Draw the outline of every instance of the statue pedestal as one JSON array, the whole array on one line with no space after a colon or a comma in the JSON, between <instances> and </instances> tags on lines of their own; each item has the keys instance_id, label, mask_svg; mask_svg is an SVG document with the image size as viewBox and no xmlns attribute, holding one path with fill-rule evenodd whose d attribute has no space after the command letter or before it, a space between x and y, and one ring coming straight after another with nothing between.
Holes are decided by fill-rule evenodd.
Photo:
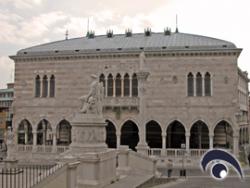
<instances>
[{"instance_id":1,"label":"statue pedestal","mask_svg":"<svg viewBox=\"0 0 250 188\"><path fill-rule=\"evenodd\" d=\"M72 122L71 121L72 129L72 142L70 146L71 153L76 155L83 154L87 152L98 152L103 151L108 148L105 142L106 132L106 128L105 130L106 123L104 119L100 116L89 114L85 114L79 113L77 114L76 114Z\"/></svg>"},{"instance_id":2,"label":"statue pedestal","mask_svg":"<svg viewBox=\"0 0 250 188\"><path fill-rule=\"evenodd\" d=\"M77 113L71 123L72 125L72 143L70 146L69 150L62 154L62 161L69 162L75 161L79 161L80 165L78 166L77 175L78 177L77 182L78 188L99 188L105 185L109 184L116 179L116 150L108 150L105 142L106 132L105 128L106 124L105 120L101 116L97 115Z\"/></svg>"}]
</instances>

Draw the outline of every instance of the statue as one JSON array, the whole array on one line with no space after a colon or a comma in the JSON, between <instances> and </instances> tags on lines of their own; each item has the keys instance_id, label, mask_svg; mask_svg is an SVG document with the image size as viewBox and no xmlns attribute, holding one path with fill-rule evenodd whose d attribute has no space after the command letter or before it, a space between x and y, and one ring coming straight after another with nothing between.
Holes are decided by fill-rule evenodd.
<instances>
[{"instance_id":1,"label":"statue","mask_svg":"<svg viewBox=\"0 0 250 188\"><path fill-rule=\"evenodd\" d=\"M104 88L102 84L103 83L100 83L97 76L95 75L91 75L91 77L93 80L90 86L90 90L88 94L84 96L80 97L80 99L82 103L81 107L80 112L86 114L96 114L101 115L102 113L102 104L104 93Z\"/></svg>"}]
</instances>

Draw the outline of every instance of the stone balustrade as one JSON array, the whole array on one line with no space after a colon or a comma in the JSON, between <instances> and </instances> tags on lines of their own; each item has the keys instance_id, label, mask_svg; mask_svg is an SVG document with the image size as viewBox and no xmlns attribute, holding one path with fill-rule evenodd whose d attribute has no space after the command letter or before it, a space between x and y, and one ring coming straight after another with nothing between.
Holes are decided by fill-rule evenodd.
<instances>
[{"instance_id":1,"label":"stone balustrade","mask_svg":"<svg viewBox=\"0 0 250 188\"><path fill-rule=\"evenodd\" d=\"M69 146L60 146L44 145L35 145L37 146L31 145L17 145L17 151L20 152L24 152L41 153L62 153L68 149L69 149Z\"/></svg>"}]
</instances>

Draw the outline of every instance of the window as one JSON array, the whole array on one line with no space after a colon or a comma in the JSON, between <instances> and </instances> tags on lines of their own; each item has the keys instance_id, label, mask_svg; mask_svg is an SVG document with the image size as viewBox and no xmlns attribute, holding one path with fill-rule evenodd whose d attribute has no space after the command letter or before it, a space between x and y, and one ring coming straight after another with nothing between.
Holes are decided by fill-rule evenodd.
<instances>
[{"instance_id":1,"label":"window","mask_svg":"<svg viewBox=\"0 0 250 188\"><path fill-rule=\"evenodd\" d=\"M55 97L55 78L53 74L50 79L50 97Z\"/></svg>"},{"instance_id":2,"label":"window","mask_svg":"<svg viewBox=\"0 0 250 188\"><path fill-rule=\"evenodd\" d=\"M194 96L194 78L192 73L189 73L188 75L187 86L188 84L187 90L188 88L187 94L188 92L188 96Z\"/></svg>"},{"instance_id":3,"label":"window","mask_svg":"<svg viewBox=\"0 0 250 188\"><path fill-rule=\"evenodd\" d=\"M116 88L116 96L119 97L121 96L121 75L119 74L117 74L115 82Z\"/></svg>"},{"instance_id":4,"label":"window","mask_svg":"<svg viewBox=\"0 0 250 188\"><path fill-rule=\"evenodd\" d=\"M133 74L132 79L132 96L138 96L138 84L137 75L135 74Z\"/></svg>"},{"instance_id":5,"label":"window","mask_svg":"<svg viewBox=\"0 0 250 188\"><path fill-rule=\"evenodd\" d=\"M202 96L202 75L198 72L196 76L196 96Z\"/></svg>"},{"instance_id":6,"label":"window","mask_svg":"<svg viewBox=\"0 0 250 188\"><path fill-rule=\"evenodd\" d=\"M130 84L129 75L126 73L124 77L124 96L129 96L130 92Z\"/></svg>"},{"instance_id":7,"label":"window","mask_svg":"<svg viewBox=\"0 0 250 188\"><path fill-rule=\"evenodd\" d=\"M48 95L48 79L46 75L43 77L43 84L42 88L43 86L42 97L47 97Z\"/></svg>"},{"instance_id":8,"label":"window","mask_svg":"<svg viewBox=\"0 0 250 188\"><path fill-rule=\"evenodd\" d=\"M40 77L41 76L37 75L35 81L35 97L40 97L40 92L41 86Z\"/></svg>"},{"instance_id":9,"label":"window","mask_svg":"<svg viewBox=\"0 0 250 188\"><path fill-rule=\"evenodd\" d=\"M211 96L211 77L209 73L207 72L205 75L205 96Z\"/></svg>"},{"instance_id":10,"label":"window","mask_svg":"<svg viewBox=\"0 0 250 188\"><path fill-rule=\"evenodd\" d=\"M108 80L108 91L107 96L113 96L113 76L110 74L109 73Z\"/></svg>"}]
</instances>

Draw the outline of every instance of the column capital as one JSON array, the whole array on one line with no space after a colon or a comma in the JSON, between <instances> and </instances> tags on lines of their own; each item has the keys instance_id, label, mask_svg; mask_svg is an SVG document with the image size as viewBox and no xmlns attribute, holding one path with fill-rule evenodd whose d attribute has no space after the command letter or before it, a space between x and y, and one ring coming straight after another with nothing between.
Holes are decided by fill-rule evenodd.
<instances>
[{"instance_id":1,"label":"column capital","mask_svg":"<svg viewBox=\"0 0 250 188\"><path fill-rule=\"evenodd\" d=\"M209 134L209 137L214 137L214 136L213 132L212 134Z\"/></svg>"},{"instance_id":2,"label":"column capital","mask_svg":"<svg viewBox=\"0 0 250 188\"><path fill-rule=\"evenodd\" d=\"M162 132L161 135L162 137L166 137L167 136L166 132Z\"/></svg>"}]
</instances>

